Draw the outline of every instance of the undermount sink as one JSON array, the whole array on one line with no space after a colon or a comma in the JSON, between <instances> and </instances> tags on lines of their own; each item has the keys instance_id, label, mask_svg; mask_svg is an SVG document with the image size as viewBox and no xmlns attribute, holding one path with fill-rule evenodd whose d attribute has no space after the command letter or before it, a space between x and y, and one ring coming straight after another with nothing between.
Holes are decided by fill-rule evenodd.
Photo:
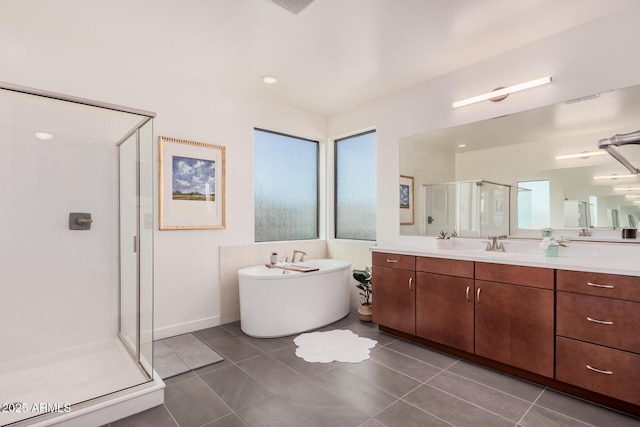
<instances>
[{"instance_id":1,"label":"undermount sink","mask_svg":"<svg viewBox=\"0 0 640 427\"><path fill-rule=\"evenodd\" d=\"M504 258L521 257L525 254L517 252L501 252L497 251L475 250L470 250L469 253L473 255L484 257L499 258Z\"/></svg>"}]
</instances>

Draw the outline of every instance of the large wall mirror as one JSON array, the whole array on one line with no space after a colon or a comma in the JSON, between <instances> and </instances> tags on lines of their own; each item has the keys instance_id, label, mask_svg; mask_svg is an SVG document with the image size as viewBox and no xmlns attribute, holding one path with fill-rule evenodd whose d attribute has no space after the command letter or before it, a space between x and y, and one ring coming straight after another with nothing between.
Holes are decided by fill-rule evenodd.
<instances>
[{"instance_id":1,"label":"large wall mirror","mask_svg":"<svg viewBox=\"0 0 640 427\"><path fill-rule=\"evenodd\" d=\"M412 178L413 187L412 222L400 224L400 235L436 235L442 230L460 233L460 212L469 211L469 199L459 200L459 191L445 191L463 183L487 182L498 185L499 192L490 192L489 196L478 194L471 221L486 225L462 229L467 236L485 237L491 234L507 234L520 237L540 237L540 229L549 227L567 236L587 240L614 240L622 238L621 228L637 228L640 223L640 175L630 175L629 170L603 150L597 148L599 139L640 130L640 85L583 97L579 99L482 121L403 138L400 142L400 175ZM635 168L640 167L640 145L624 145L617 149ZM445 212L437 209L438 200L443 208L445 199L449 205L448 219L436 216ZM570 159L559 156L578 155ZM450 201L456 198L457 206Z\"/></svg>"}]
</instances>

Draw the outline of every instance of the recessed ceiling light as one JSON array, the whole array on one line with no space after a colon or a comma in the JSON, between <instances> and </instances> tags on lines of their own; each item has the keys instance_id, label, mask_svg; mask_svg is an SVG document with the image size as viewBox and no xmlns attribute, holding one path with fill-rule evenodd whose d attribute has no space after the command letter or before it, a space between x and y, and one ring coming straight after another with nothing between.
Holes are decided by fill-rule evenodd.
<instances>
[{"instance_id":1,"label":"recessed ceiling light","mask_svg":"<svg viewBox=\"0 0 640 427\"><path fill-rule=\"evenodd\" d=\"M275 84L277 81L277 77L273 75L263 75L262 77L261 75L261 80L266 84Z\"/></svg>"},{"instance_id":2,"label":"recessed ceiling light","mask_svg":"<svg viewBox=\"0 0 640 427\"><path fill-rule=\"evenodd\" d=\"M468 146L465 144L459 144L458 147L460 148L464 148Z\"/></svg>"},{"instance_id":3,"label":"recessed ceiling light","mask_svg":"<svg viewBox=\"0 0 640 427\"><path fill-rule=\"evenodd\" d=\"M36 132L35 135L38 139L45 140L49 140L53 139L53 135L49 133L45 132Z\"/></svg>"}]
</instances>

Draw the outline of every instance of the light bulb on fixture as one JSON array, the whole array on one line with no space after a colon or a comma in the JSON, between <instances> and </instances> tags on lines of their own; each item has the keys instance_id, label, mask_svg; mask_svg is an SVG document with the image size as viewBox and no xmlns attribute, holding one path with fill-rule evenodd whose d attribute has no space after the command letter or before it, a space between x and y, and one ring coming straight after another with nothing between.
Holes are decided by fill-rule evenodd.
<instances>
[{"instance_id":1,"label":"light bulb on fixture","mask_svg":"<svg viewBox=\"0 0 640 427\"><path fill-rule=\"evenodd\" d=\"M638 174L611 174L613 175L595 176L592 178L597 179L610 179L615 180L621 178L631 178L638 177Z\"/></svg>"},{"instance_id":2,"label":"light bulb on fixture","mask_svg":"<svg viewBox=\"0 0 640 427\"><path fill-rule=\"evenodd\" d=\"M555 160L573 159L576 158L587 159L592 156L605 155L607 154L607 152L602 150L598 151L585 151L580 153L572 154L557 156L556 155Z\"/></svg>"},{"instance_id":3,"label":"light bulb on fixture","mask_svg":"<svg viewBox=\"0 0 640 427\"><path fill-rule=\"evenodd\" d=\"M497 101L503 99L509 94L546 84L553 82L551 76L546 76L544 77L511 86L497 89L493 91L452 103L452 108L456 108L487 100L495 99Z\"/></svg>"}]
</instances>

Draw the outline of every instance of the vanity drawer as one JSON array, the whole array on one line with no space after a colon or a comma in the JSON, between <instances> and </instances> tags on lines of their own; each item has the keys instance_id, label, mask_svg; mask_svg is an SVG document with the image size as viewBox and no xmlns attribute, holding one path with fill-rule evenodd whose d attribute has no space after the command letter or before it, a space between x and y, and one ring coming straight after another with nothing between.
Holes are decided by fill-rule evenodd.
<instances>
[{"instance_id":1,"label":"vanity drawer","mask_svg":"<svg viewBox=\"0 0 640 427\"><path fill-rule=\"evenodd\" d=\"M548 289L554 289L554 269L500 264L477 262L475 264L475 279L480 280L513 284L534 287Z\"/></svg>"},{"instance_id":2,"label":"vanity drawer","mask_svg":"<svg viewBox=\"0 0 640 427\"><path fill-rule=\"evenodd\" d=\"M609 274L601 273L557 270L557 289L564 291L621 299L640 302L640 277Z\"/></svg>"},{"instance_id":3,"label":"vanity drawer","mask_svg":"<svg viewBox=\"0 0 640 427\"><path fill-rule=\"evenodd\" d=\"M640 393L638 387L640 383L640 355L571 339L560 337L556 338L556 379L586 389L638 405L640 404Z\"/></svg>"},{"instance_id":4,"label":"vanity drawer","mask_svg":"<svg viewBox=\"0 0 640 427\"><path fill-rule=\"evenodd\" d=\"M416 258L415 256L398 254L379 252L372 252L372 264L375 266L399 269L415 271Z\"/></svg>"},{"instance_id":5,"label":"vanity drawer","mask_svg":"<svg viewBox=\"0 0 640 427\"><path fill-rule=\"evenodd\" d=\"M416 257L416 271L453 276L467 278L474 278L474 262L462 260L446 259L427 257Z\"/></svg>"},{"instance_id":6,"label":"vanity drawer","mask_svg":"<svg viewBox=\"0 0 640 427\"><path fill-rule=\"evenodd\" d=\"M556 319L556 334L564 336L633 352L640 353L640 340L637 332L640 328L640 303L593 296L562 292L557 292Z\"/></svg>"}]
</instances>

